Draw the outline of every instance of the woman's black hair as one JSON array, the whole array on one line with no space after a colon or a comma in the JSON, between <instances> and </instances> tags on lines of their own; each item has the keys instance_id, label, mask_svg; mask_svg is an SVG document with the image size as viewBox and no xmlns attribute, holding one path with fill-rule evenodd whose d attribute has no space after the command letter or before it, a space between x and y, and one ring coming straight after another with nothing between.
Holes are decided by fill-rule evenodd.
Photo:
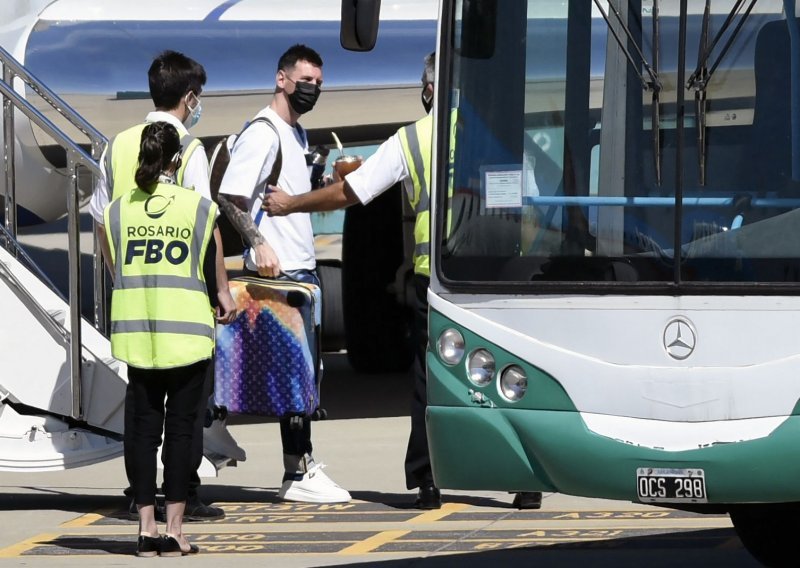
<instances>
[{"instance_id":1,"label":"woman's black hair","mask_svg":"<svg viewBox=\"0 0 800 568\"><path fill-rule=\"evenodd\" d=\"M167 169L172 159L181 149L180 138L176 128L167 122L156 122L146 125L142 132L138 162L138 167L135 174L135 180L138 187L146 188L157 182L160 174Z\"/></svg>"}]
</instances>

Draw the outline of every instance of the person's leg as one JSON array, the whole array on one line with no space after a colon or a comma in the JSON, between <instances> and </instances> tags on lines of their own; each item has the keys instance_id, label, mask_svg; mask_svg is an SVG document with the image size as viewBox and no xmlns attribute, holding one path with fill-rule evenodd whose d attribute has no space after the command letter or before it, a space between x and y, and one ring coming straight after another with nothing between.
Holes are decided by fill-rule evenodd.
<instances>
[{"instance_id":1,"label":"person's leg","mask_svg":"<svg viewBox=\"0 0 800 568\"><path fill-rule=\"evenodd\" d=\"M136 503L132 480L128 472L132 471L135 464L129 461L135 459L134 453L124 453L124 461L128 482L128 486L123 492L129 503L128 511L129 517L133 520L139 520L139 511ZM131 385L129 381L126 391L124 415L124 433L135 432L134 419L134 394ZM163 508L159 508L155 502L155 516L156 520L163 520ZM155 493L158 488L154 488Z\"/></svg>"},{"instance_id":2,"label":"person's leg","mask_svg":"<svg viewBox=\"0 0 800 568\"><path fill-rule=\"evenodd\" d=\"M201 482L198 472L203 458L203 433L208 405L208 399L213 395L214 365L212 360L207 369L203 387L203 391L196 418L195 431L200 433L193 438L192 447L192 469L189 480L187 499L184 515L186 519L196 521L214 520L224 518L224 511L220 508L207 505L202 502L198 492Z\"/></svg>"},{"instance_id":3,"label":"person's leg","mask_svg":"<svg viewBox=\"0 0 800 568\"><path fill-rule=\"evenodd\" d=\"M284 474L278 496L283 499L291 501L322 503L333 503L346 502L351 499L349 493L334 482L322 471L323 464L316 464L312 454L313 447L311 439L311 417L304 417L300 428L292 428L292 418L284 418L279 420L284 463ZM302 270L286 271L280 279L321 285L316 271Z\"/></svg>"},{"instance_id":4,"label":"person's leg","mask_svg":"<svg viewBox=\"0 0 800 568\"><path fill-rule=\"evenodd\" d=\"M137 511L140 520L139 525L139 534L137 542L136 555L140 557L154 557L160 552L161 546L161 539L158 533L155 518L155 505L145 505L138 507ZM142 527L151 527L146 530Z\"/></svg>"},{"instance_id":5,"label":"person's leg","mask_svg":"<svg viewBox=\"0 0 800 568\"><path fill-rule=\"evenodd\" d=\"M421 508L438 508L441 504L440 493L434 484L429 453L425 415L427 400L426 356L428 344L428 314L427 291L429 284L429 278L419 275L414 275L416 297L415 308L415 321L416 347L414 367L414 382L411 409L411 428L405 461L406 484L408 489L419 488L416 505Z\"/></svg>"},{"instance_id":6,"label":"person's leg","mask_svg":"<svg viewBox=\"0 0 800 568\"><path fill-rule=\"evenodd\" d=\"M164 420L164 398L166 391L157 371L145 370L129 367L125 406L124 461L127 476L131 483L133 498L139 514L139 532L143 534L154 536L158 534L155 518L155 502L158 447L160 443Z\"/></svg>"},{"instance_id":7,"label":"person's leg","mask_svg":"<svg viewBox=\"0 0 800 568\"><path fill-rule=\"evenodd\" d=\"M283 482L297 476L301 477L309 470L307 464L310 460L313 467L313 457L311 457L313 446L311 440L311 419L303 419L301 428L292 428L291 423L291 418L283 418L279 422L285 469ZM321 286L316 271L303 270L285 271L279 279L307 283Z\"/></svg>"},{"instance_id":8,"label":"person's leg","mask_svg":"<svg viewBox=\"0 0 800 568\"><path fill-rule=\"evenodd\" d=\"M188 546L182 533L182 522L186 499L188 494L189 479L193 468L193 437L202 435L202 431L197 428L198 424L202 426L196 419L203 393L204 383L210 359L187 366L169 370L165 382L167 390L164 443L162 450L162 460L164 467L164 490L167 509L167 534L179 542L182 550Z\"/></svg>"}]
</instances>

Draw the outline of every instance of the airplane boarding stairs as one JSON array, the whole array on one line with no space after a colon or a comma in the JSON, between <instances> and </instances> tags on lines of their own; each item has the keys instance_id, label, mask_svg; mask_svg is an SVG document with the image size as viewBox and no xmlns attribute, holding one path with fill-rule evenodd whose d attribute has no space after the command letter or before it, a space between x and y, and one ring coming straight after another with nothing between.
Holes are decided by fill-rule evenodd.
<instances>
[{"instance_id":1,"label":"airplane boarding stairs","mask_svg":"<svg viewBox=\"0 0 800 568\"><path fill-rule=\"evenodd\" d=\"M120 456L123 450L121 439L124 428L124 402L128 367L111 356L110 341L89 322L82 318L82 348L80 398L81 419L72 419L73 397L70 369L70 305L41 274L21 248L6 234L0 237L13 244L19 258L0 246L0 304L3 308L0 328L0 471L53 471L89 465ZM200 474L205 477L215 476L219 469L245 459L245 454L236 444L219 419L204 429L205 454Z\"/></svg>"},{"instance_id":2,"label":"airplane boarding stairs","mask_svg":"<svg viewBox=\"0 0 800 568\"><path fill-rule=\"evenodd\" d=\"M73 400L69 343L70 329L69 304L8 251L0 246L0 305L4 306L0 330L0 401L0 470L49 471L88 465L121 455L126 380L124 366L111 357L109 341L88 322L82 321L81 403L82 421L71 419Z\"/></svg>"},{"instance_id":3,"label":"airplane boarding stairs","mask_svg":"<svg viewBox=\"0 0 800 568\"><path fill-rule=\"evenodd\" d=\"M110 341L101 331L105 317L102 262L95 237L94 297L96 326L80 317L80 241L78 216L81 202L87 196L79 191L79 170L100 176L99 158L108 140L0 46L3 145L5 177L0 178L0 196L4 214L0 232L0 416L0 471L51 471L89 465L119 456L123 453L124 405L128 368L111 356ZM47 165L43 168L63 182L44 185L36 190L53 192L53 199L66 199L68 214L69 301L63 297L16 241L16 169L40 164L30 156L39 149L24 143L34 123L67 152L67 166L62 172ZM215 476L219 469L247 458L217 416L203 431L205 457L199 472L200 476ZM18 91L24 92L27 84L30 94L40 95L59 115L91 140L91 155L28 102ZM63 180L69 182L65 196Z\"/></svg>"}]
</instances>

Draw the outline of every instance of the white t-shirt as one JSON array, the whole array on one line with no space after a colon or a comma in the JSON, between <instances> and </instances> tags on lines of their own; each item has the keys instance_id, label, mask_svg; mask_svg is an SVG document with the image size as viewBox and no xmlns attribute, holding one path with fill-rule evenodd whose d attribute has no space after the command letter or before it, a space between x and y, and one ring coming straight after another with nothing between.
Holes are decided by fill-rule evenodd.
<instances>
[{"instance_id":1,"label":"white t-shirt","mask_svg":"<svg viewBox=\"0 0 800 568\"><path fill-rule=\"evenodd\" d=\"M278 144L274 129L262 122L256 122L244 130L231 149L231 158L220 186L220 194L245 197L249 200L251 216L255 220L261 208L266 181L270 173L277 154ZM283 270L314 269L316 265L313 232L309 213L296 213L281 217L271 217L264 213L258 225L259 230L276 254ZM266 107L255 116L268 118L279 132L282 157L282 164L277 186L290 195L299 195L311 191L310 175L305 156L309 147L303 128L290 126L270 108ZM248 270L256 270L252 249L245 262Z\"/></svg>"},{"instance_id":2,"label":"white t-shirt","mask_svg":"<svg viewBox=\"0 0 800 568\"><path fill-rule=\"evenodd\" d=\"M344 177L362 204L366 204L396 183L402 180L407 194L413 195L413 185L400 140L399 134L396 133L379 146L379 148L356 170Z\"/></svg>"},{"instance_id":3,"label":"white t-shirt","mask_svg":"<svg viewBox=\"0 0 800 568\"><path fill-rule=\"evenodd\" d=\"M184 187L192 188L207 199L211 199L209 180L209 170L208 161L202 147L198 147L189 157L184 172ZM109 202L108 195L108 184L105 169L101 167L101 176L97 178L89 207L90 213L97 223L103 224L103 211ZM145 122L150 123L162 121L173 125L182 138L188 131L178 118L169 113L161 111L153 111L146 116ZM100 158L100 164L104 164L105 156L105 150Z\"/></svg>"}]
</instances>

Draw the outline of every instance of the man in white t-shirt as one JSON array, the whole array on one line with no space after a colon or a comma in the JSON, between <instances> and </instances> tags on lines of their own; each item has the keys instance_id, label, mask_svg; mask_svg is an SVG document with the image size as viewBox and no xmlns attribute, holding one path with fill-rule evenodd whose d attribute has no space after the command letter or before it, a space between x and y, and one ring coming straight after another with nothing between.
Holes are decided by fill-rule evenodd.
<instances>
[{"instance_id":1,"label":"man in white t-shirt","mask_svg":"<svg viewBox=\"0 0 800 568\"><path fill-rule=\"evenodd\" d=\"M188 128L195 125L200 117L202 88L206 82L206 74L202 65L181 53L168 50L158 55L153 61L148 71L149 90L155 109L147 115L144 122L129 128L113 137L101 158L101 175L97 180L90 204L90 213L95 221L101 240L105 239L103 212L108 203L136 186L134 176L138 160L141 133L147 123L166 122L174 126L181 137L183 165L176 174L176 184L191 188L210 200L209 173L208 162L202 143L189 134ZM191 477L188 497L184 516L191 521L223 519L225 513L221 508L204 505L197 494L201 481L195 469L201 465L203 454L203 440L201 436L193 445L193 460L196 465ZM218 228L214 231L217 252L216 267L224 274L224 262ZM204 387L209 398L212 383L213 364ZM196 418L200 423L205 421L206 405L205 401ZM129 513L133 519L139 517L135 504L131 499ZM126 429L130 428L127 419L134 414L126 409ZM111 272L110 258L104 258Z\"/></svg>"},{"instance_id":2,"label":"man in white t-shirt","mask_svg":"<svg viewBox=\"0 0 800 568\"><path fill-rule=\"evenodd\" d=\"M406 484L408 489L418 489L415 506L422 509L438 509L441 505L441 493L434 483L427 439L425 416L427 397L426 355L428 342L427 325L428 313L427 292L429 285L429 232L428 213L431 156L432 120L431 110L433 101L435 70L435 52L425 56L420 99L427 116L400 129L388 139L355 171L347 175L345 179L309 194L299 195L282 191L282 186L273 190L267 195L263 207L269 214L270 222L282 219L284 215L292 216L301 211L328 211L359 203L366 204L398 182L402 182L412 210L416 212L414 265L416 354L411 415L411 428L405 461ZM522 508L539 508L541 504L541 492L520 492L515 495L515 506Z\"/></svg>"},{"instance_id":3,"label":"man in white t-shirt","mask_svg":"<svg viewBox=\"0 0 800 568\"><path fill-rule=\"evenodd\" d=\"M256 224L266 186L280 148L281 160L278 185L291 195L300 195L311 191L310 173L306 162L308 147L305 131L298 123L300 116L312 109L319 95L322 82L322 60L317 52L303 45L294 45L280 57L276 77L276 86L272 101L253 118L268 118L272 126L263 121L253 121L237 138L231 152L231 157L220 186L218 199L220 207L251 248L245 263L247 271L266 277L283 277L284 273L291 279L319 285L316 268L313 232L309 213L299 213L276 219L263 215ZM347 502L351 499L349 493L334 483L321 469L312 456L310 420L303 420L302 428L293 429L289 418L280 420L280 427L285 471L279 495L284 500L317 503Z\"/></svg>"}]
</instances>

